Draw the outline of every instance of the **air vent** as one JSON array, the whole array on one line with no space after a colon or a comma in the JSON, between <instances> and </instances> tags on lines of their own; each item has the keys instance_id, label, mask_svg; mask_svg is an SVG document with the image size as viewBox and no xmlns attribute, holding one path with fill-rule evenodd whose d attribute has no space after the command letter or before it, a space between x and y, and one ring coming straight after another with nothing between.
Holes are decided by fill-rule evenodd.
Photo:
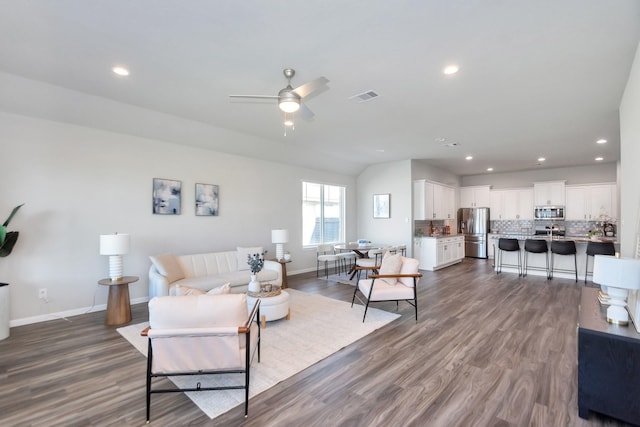
<instances>
[{"instance_id":1,"label":"air vent","mask_svg":"<svg viewBox=\"0 0 640 427\"><path fill-rule=\"evenodd\" d=\"M366 102L378 97L379 96L376 92L372 91L368 91L352 96L348 99L352 100L356 101L354 102L361 103Z\"/></svg>"}]
</instances>

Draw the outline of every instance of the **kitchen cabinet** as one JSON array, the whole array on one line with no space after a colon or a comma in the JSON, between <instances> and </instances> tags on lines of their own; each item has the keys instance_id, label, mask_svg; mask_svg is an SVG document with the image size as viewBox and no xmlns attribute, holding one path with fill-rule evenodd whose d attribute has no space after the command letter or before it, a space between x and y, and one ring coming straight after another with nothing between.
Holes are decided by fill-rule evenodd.
<instances>
[{"instance_id":1,"label":"kitchen cabinet","mask_svg":"<svg viewBox=\"0 0 640 427\"><path fill-rule=\"evenodd\" d=\"M596 184L594 185L587 185L567 186L566 191L566 209L565 216L567 220L597 220L601 215L616 218L617 214L617 200L616 193L617 189L616 184Z\"/></svg>"},{"instance_id":2,"label":"kitchen cabinet","mask_svg":"<svg viewBox=\"0 0 640 427\"><path fill-rule=\"evenodd\" d=\"M458 263L464 258L464 236L453 236L451 237L426 237L415 239L415 243L414 252L418 257L420 269L432 271Z\"/></svg>"},{"instance_id":3,"label":"kitchen cabinet","mask_svg":"<svg viewBox=\"0 0 640 427\"><path fill-rule=\"evenodd\" d=\"M451 187L436 183L423 180L416 180L414 183L414 220L449 219L453 219L456 217L455 206L455 189Z\"/></svg>"},{"instance_id":4,"label":"kitchen cabinet","mask_svg":"<svg viewBox=\"0 0 640 427\"><path fill-rule=\"evenodd\" d=\"M535 206L565 206L565 181L549 181L547 182L540 182L534 183L534 202Z\"/></svg>"},{"instance_id":5,"label":"kitchen cabinet","mask_svg":"<svg viewBox=\"0 0 640 427\"><path fill-rule=\"evenodd\" d=\"M490 207L490 186L473 186L469 187L460 187L460 207L465 207L469 208L474 207Z\"/></svg>"},{"instance_id":6,"label":"kitchen cabinet","mask_svg":"<svg viewBox=\"0 0 640 427\"><path fill-rule=\"evenodd\" d=\"M490 218L493 220L529 220L533 219L534 204L533 203L533 189L527 188L525 189L517 189L495 190L491 190Z\"/></svg>"}]
</instances>

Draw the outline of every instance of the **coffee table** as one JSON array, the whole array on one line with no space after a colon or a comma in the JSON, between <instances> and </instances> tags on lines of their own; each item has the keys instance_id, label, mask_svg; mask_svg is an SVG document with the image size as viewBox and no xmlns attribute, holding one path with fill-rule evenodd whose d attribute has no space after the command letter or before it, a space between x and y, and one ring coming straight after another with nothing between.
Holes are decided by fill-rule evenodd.
<instances>
[{"instance_id":1,"label":"coffee table","mask_svg":"<svg viewBox=\"0 0 640 427\"><path fill-rule=\"evenodd\" d=\"M290 310L289 301L290 297L287 291L281 290L279 294L274 296L267 296L255 297L247 294L247 301L248 307L252 307L258 299L261 301L260 306L260 313L261 327L266 329L266 322L286 318L286 320L290 320Z\"/></svg>"}]
</instances>

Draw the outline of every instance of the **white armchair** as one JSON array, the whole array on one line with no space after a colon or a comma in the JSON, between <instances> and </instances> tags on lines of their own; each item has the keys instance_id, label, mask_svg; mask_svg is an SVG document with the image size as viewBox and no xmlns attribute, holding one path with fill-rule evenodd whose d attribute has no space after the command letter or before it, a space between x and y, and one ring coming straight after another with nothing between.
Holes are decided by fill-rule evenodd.
<instances>
[{"instance_id":1,"label":"white armchair","mask_svg":"<svg viewBox=\"0 0 640 427\"><path fill-rule=\"evenodd\" d=\"M422 275L419 271L419 260L404 257L400 254L393 255L387 254L383 259L381 264L378 269L379 274L370 274L367 279L358 280L352 300L352 308L356 298L365 306L363 318L364 323L367 311L370 302L395 301L397 306L399 301L405 301L414 307L416 321L417 323L417 286L419 279Z\"/></svg>"},{"instance_id":2,"label":"white armchair","mask_svg":"<svg viewBox=\"0 0 640 427\"><path fill-rule=\"evenodd\" d=\"M171 296L154 297L149 303L149 326L142 334L148 336L148 352L146 386L147 423L150 417L151 394L157 393L235 389L245 389L245 418L248 412L250 365L256 351L260 362L260 329L258 325L260 301L258 299L249 314L245 294L221 294L223 295ZM153 378L175 376L233 374L244 374L244 384L209 387L201 387L199 383L194 387L186 388L152 388Z\"/></svg>"}]
</instances>

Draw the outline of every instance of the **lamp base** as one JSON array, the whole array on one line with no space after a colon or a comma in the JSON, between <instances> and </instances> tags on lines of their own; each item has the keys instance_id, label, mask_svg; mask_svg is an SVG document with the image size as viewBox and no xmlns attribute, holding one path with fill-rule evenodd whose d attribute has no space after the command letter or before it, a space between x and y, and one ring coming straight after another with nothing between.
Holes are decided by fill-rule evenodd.
<instances>
[{"instance_id":1,"label":"lamp base","mask_svg":"<svg viewBox=\"0 0 640 427\"><path fill-rule=\"evenodd\" d=\"M110 279L114 282L119 280L123 278L123 260L121 255L109 255L109 275Z\"/></svg>"},{"instance_id":2,"label":"lamp base","mask_svg":"<svg viewBox=\"0 0 640 427\"><path fill-rule=\"evenodd\" d=\"M284 259L284 245L281 243L277 243L276 246L276 259L279 261Z\"/></svg>"}]
</instances>

